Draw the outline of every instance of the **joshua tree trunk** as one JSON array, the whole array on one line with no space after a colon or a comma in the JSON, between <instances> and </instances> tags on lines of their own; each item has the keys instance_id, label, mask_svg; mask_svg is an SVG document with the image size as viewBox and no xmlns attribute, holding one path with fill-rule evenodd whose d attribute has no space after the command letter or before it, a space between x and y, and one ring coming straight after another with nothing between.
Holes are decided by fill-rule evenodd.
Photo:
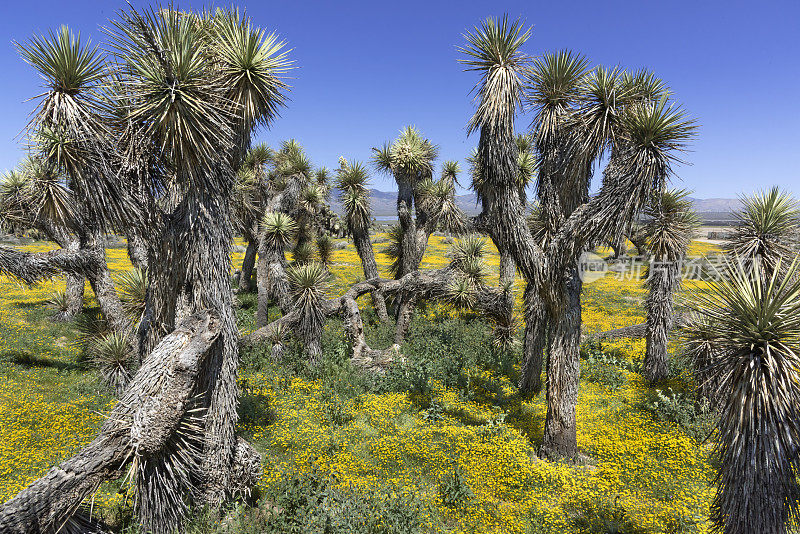
<instances>
[{"instance_id":1,"label":"joshua tree trunk","mask_svg":"<svg viewBox=\"0 0 800 534\"><path fill-rule=\"evenodd\" d=\"M267 325L269 321L269 304L274 299L283 313L288 313L292 307L289 295L289 286L286 272L287 264L284 252L270 249L262 238L259 248L257 268L258 298L258 304L256 318L256 324L258 328Z\"/></svg>"},{"instance_id":2,"label":"joshua tree trunk","mask_svg":"<svg viewBox=\"0 0 800 534\"><path fill-rule=\"evenodd\" d=\"M621 236L617 239L612 240L609 244L613 251L613 259L618 259L623 256L627 253L627 239L623 236Z\"/></svg>"},{"instance_id":3,"label":"joshua tree trunk","mask_svg":"<svg viewBox=\"0 0 800 534\"><path fill-rule=\"evenodd\" d=\"M129 231L126 236L127 244L127 250L129 258L134 268L143 272L147 272L148 260L147 243L139 233L134 231Z\"/></svg>"},{"instance_id":4,"label":"joshua tree trunk","mask_svg":"<svg viewBox=\"0 0 800 534\"><path fill-rule=\"evenodd\" d=\"M66 322L71 320L82 310L83 306L85 283L85 277L81 274L77 273L65 272L65 285L66 309L54 315L53 320L59 322ZM79 240L65 229L52 223L44 217L39 222L39 226L50 239L64 249L75 251L79 250L80 246Z\"/></svg>"},{"instance_id":5,"label":"joshua tree trunk","mask_svg":"<svg viewBox=\"0 0 800 534\"><path fill-rule=\"evenodd\" d=\"M580 296L581 286L577 266L572 266L563 285L562 313L551 314L548 320L549 332L547 395L548 406L545 424L543 442L540 452L543 456L551 458L576 458L578 453L577 446L575 408L577 401L580 375L579 356L581 320Z\"/></svg>"},{"instance_id":6,"label":"joshua tree trunk","mask_svg":"<svg viewBox=\"0 0 800 534\"><path fill-rule=\"evenodd\" d=\"M663 261L651 263L650 278L647 282L650 289L646 303L647 312L646 333L646 352L642 368L642 374L649 382L659 382L665 380L669 375L668 340L668 333L672 330L674 319L674 311L673 307L674 293L677 288L679 279L678 262Z\"/></svg>"},{"instance_id":7,"label":"joshua tree trunk","mask_svg":"<svg viewBox=\"0 0 800 534\"><path fill-rule=\"evenodd\" d=\"M379 274L373 248L369 238L369 234L368 229L360 232L354 232L353 237L354 245L361 260L364 273L366 279L379 278ZM389 319L383 294L381 290L374 290L371 295L373 306L380 321L384 323L388 323Z\"/></svg>"},{"instance_id":8,"label":"joshua tree trunk","mask_svg":"<svg viewBox=\"0 0 800 534\"><path fill-rule=\"evenodd\" d=\"M220 324L212 315L205 313L187 319L178 329L164 339L147 358L126 389L124 395L116 405L95 439L86 447L71 458L52 468L45 476L34 482L0 507L0 532L11 534L56 534L85 498L95 491L102 482L120 477L127 463L137 455L157 454L166 444L174 430L174 425L183 415L206 352L219 333Z\"/></svg>"},{"instance_id":9,"label":"joshua tree trunk","mask_svg":"<svg viewBox=\"0 0 800 534\"><path fill-rule=\"evenodd\" d=\"M523 359L519 387L522 396L529 396L538 395L542 388L542 381L541 377L544 361L544 353L547 341L547 334L546 311L543 302L532 285L528 284L524 292L525 314L525 328L523 346Z\"/></svg>"},{"instance_id":10,"label":"joshua tree trunk","mask_svg":"<svg viewBox=\"0 0 800 534\"><path fill-rule=\"evenodd\" d=\"M402 231L400 263L400 268L396 277L398 279L412 271L415 270L414 259L417 252L416 239L417 237L415 221L412 212L413 207L414 191L412 183L406 179L398 179L397 211L399 223Z\"/></svg>"},{"instance_id":11,"label":"joshua tree trunk","mask_svg":"<svg viewBox=\"0 0 800 534\"><path fill-rule=\"evenodd\" d=\"M513 259L509 253L500 253L500 263L499 268L500 272L499 277L499 284L501 288L509 287L507 294L507 306L509 311L508 324L511 324L513 312L514 296L513 290L513 285L515 278L516 270Z\"/></svg>"},{"instance_id":12,"label":"joshua tree trunk","mask_svg":"<svg viewBox=\"0 0 800 534\"><path fill-rule=\"evenodd\" d=\"M247 238L247 246L242 263L241 274L239 281L239 289L243 292L250 292L252 289L252 276L256 261L258 246L258 240L252 235Z\"/></svg>"}]
</instances>

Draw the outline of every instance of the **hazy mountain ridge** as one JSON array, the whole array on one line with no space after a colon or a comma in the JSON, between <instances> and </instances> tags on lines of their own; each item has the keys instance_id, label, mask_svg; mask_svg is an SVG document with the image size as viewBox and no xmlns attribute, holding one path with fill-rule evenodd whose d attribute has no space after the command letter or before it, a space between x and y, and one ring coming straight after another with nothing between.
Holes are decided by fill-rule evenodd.
<instances>
[{"instance_id":1,"label":"hazy mountain ridge","mask_svg":"<svg viewBox=\"0 0 800 534\"><path fill-rule=\"evenodd\" d=\"M690 198L693 203L695 211L704 216L703 219L714 218L728 218L731 213L739 209L740 205L739 199L729 198L710 198L706 199ZM396 216L396 191L383 191L375 189L370 189L373 216ZM477 215L481 209L477 204L477 196L473 193L456 196L456 201L459 207L468 215ZM331 200L332 209L339 214L343 213L341 204L333 193Z\"/></svg>"}]
</instances>

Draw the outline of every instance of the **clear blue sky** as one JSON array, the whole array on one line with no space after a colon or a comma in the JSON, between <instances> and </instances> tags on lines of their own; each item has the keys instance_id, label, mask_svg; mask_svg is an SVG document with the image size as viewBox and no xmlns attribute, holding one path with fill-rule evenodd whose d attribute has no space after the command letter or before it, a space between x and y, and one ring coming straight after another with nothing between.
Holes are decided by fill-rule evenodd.
<instances>
[{"instance_id":1,"label":"clear blue sky","mask_svg":"<svg viewBox=\"0 0 800 534\"><path fill-rule=\"evenodd\" d=\"M473 109L468 93L476 79L456 62L463 32L489 15L523 16L534 29L527 53L569 48L584 53L593 63L630 68L648 67L665 80L701 126L698 139L685 159L692 164L678 168L678 185L695 190L697 198L730 197L775 183L800 195L800 99L800 4L797 0L752 2L728 1L652 1L532 2L494 1L311 2L307 1L240 2L257 24L279 33L291 45L298 69L293 72L292 102L270 129L258 136L273 146L289 136L300 140L317 166L336 167L339 155L364 160L370 156L370 148L390 139L406 124L415 124L442 149L440 159L458 159L462 162L478 138L466 136L465 125ZM19 134L33 105L23 101L37 94L41 83L34 71L19 59L11 40L25 40L33 33L66 24L97 41L103 37L99 29L124 2L56 1L9 1L0 18L0 71L5 72L0 101L0 169L12 167L23 156ZM373 182L378 189L394 190L393 180L374 173ZM209 2L180 2L180 9L199 8ZM529 118L522 116L518 128L528 127Z\"/></svg>"}]
</instances>

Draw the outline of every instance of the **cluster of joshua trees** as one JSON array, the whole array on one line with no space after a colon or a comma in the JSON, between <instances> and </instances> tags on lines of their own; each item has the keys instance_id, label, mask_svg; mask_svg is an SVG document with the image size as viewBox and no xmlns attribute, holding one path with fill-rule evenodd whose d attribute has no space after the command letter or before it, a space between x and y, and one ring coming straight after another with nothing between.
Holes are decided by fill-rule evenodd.
<instances>
[{"instance_id":1,"label":"cluster of joshua trees","mask_svg":"<svg viewBox=\"0 0 800 534\"><path fill-rule=\"evenodd\" d=\"M372 165L396 179L398 225L390 234L393 280L380 278L370 237L371 216L368 165L342 158L334 173L315 168L298 143L288 140L276 150L250 142L256 129L270 125L288 98L285 74L292 66L283 43L233 8L196 13L128 8L108 25L105 53L66 29L16 45L24 59L40 73L46 86L27 128L31 157L3 182L0 198L5 226L37 229L62 249L34 254L0 246L0 271L30 283L61 273L68 278L59 320L69 320L81 310L84 280L89 281L121 353L135 355L136 372L115 374L120 398L94 442L0 507L0 530L13 533L50 532L83 521L80 504L103 482L131 467L139 521L145 530L163 534L179 529L191 504L217 508L230 497L248 492L261 471L259 454L236 434L238 344L270 343L277 356L289 331L303 344L312 363L319 360L321 331L328 316L342 317L355 365L379 373L397 360L417 302L434 299L480 312L493 323L499 342L506 344L514 333L512 282L517 271L525 284L520 391L527 396L546 390L547 412L540 455L554 459L578 457L575 414L578 391L581 332L580 254L601 244L643 235L654 262L648 281L645 378L658 383L669 376L668 338L677 322L684 327L702 391L720 401L721 482L713 518L728 532L780 532L798 503L797 345L800 295L796 267L787 265L798 217L790 198L776 190L748 200L728 252L736 261L692 314L675 315L674 298L680 282L679 268L697 224L686 192L666 189L672 168L695 131L695 125L673 101L669 88L650 72L592 67L584 56L565 51L529 58L522 50L531 33L518 21L487 19L464 36L462 65L478 76L473 91L476 107L467 129L479 138L468 169L482 212L469 218L455 204L459 164L446 161L435 178L436 145L411 126L374 152ZM334 298L328 295L332 235L349 234L361 259L365 278ZM258 292L257 330L241 338L236 327L229 252L235 232L244 237L247 247L236 289ZM126 236L141 306L121 300L105 262L104 239L113 232ZM396 324L393 346L373 349L367 344L358 296L369 294L377 320ZM419 270L429 237L436 229L462 235L447 267ZM500 280L488 283L482 263L484 244L475 234L488 235L501 254ZM518 135L514 122L525 111L532 117L529 133ZM343 224L329 209L332 187L343 205ZM590 195L596 167L604 164L595 194ZM531 210L526 196L532 183L536 200ZM281 316L270 322L270 308L277 305Z\"/></svg>"}]
</instances>

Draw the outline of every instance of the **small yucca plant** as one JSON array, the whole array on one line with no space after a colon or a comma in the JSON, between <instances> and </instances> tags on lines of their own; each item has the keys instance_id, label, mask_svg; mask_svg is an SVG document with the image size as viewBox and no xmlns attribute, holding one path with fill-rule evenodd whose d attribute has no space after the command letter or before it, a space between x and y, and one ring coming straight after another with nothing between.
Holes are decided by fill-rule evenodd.
<instances>
[{"instance_id":1,"label":"small yucca plant","mask_svg":"<svg viewBox=\"0 0 800 534\"><path fill-rule=\"evenodd\" d=\"M292 255L294 263L300 265L306 264L312 261L314 254L314 248L311 241L303 240L296 244L296 245L292 250Z\"/></svg>"},{"instance_id":2,"label":"small yucca plant","mask_svg":"<svg viewBox=\"0 0 800 534\"><path fill-rule=\"evenodd\" d=\"M756 258L760 258L765 271L770 272L780 260L786 265L797 253L795 240L800 229L800 213L797 202L792 196L776 187L741 199L742 209L737 215L737 222L730 237L724 245L724 250L746 264Z\"/></svg>"},{"instance_id":3,"label":"small yucca plant","mask_svg":"<svg viewBox=\"0 0 800 534\"><path fill-rule=\"evenodd\" d=\"M333 252L333 241L329 235L321 235L316 239L317 253L321 264L325 266L329 266L332 260Z\"/></svg>"},{"instance_id":4,"label":"small yucca plant","mask_svg":"<svg viewBox=\"0 0 800 534\"><path fill-rule=\"evenodd\" d=\"M449 254L452 265L455 267L466 260L473 259L483 259L487 251L487 247L486 240L475 234L471 234L461 238L454 244L450 247Z\"/></svg>"},{"instance_id":5,"label":"small yucca plant","mask_svg":"<svg viewBox=\"0 0 800 534\"><path fill-rule=\"evenodd\" d=\"M63 313L67 312L69 307L66 292L63 290L57 290L52 292L48 299L46 303L47 307L53 310L58 313Z\"/></svg>"},{"instance_id":6,"label":"small yucca plant","mask_svg":"<svg viewBox=\"0 0 800 534\"><path fill-rule=\"evenodd\" d=\"M137 269L133 269L119 276L117 280L117 291L123 307L134 322L140 321L145 311L148 280L145 272Z\"/></svg>"},{"instance_id":7,"label":"small yucca plant","mask_svg":"<svg viewBox=\"0 0 800 534\"><path fill-rule=\"evenodd\" d=\"M447 299L454 307L461 309L472 309L475 303L475 286L469 278L465 277L457 277L448 287Z\"/></svg>"},{"instance_id":8,"label":"small yucca plant","mask_svg":"<svg viewBox=\"0 0 800 534\"><path fill-rule=\"evenodd\" d=\"M268 334L267 339L271 346L271 356L274 362L278 362L282 359L284 350L284 343L289 333L287 328L283 324L278 324L271 329Z\"/></svg>"},{"instance_id":9,"label":"small yucca plant","mask_svg":"<svg viewBox=\"0 0 800 534\"><path fill-rule=\"evenodd\" d=\"M76 327L78 335L78 340L85 348L94 340L102 337L106 335L111 331L108 323L105 318L99 310L94 309L92 310L87 310L83 313L78 315L76 319Z\"/></svg>"},{"instance_id":10,"label":"small yucca plant","mask_svg":"<svg viewBox=\"0 0 800 534\"><path fill-rule=\"evenodd\" d=\"M100 372L104 383L114 390L117 396L121 395L131 378L132 358L132 346L129 336L123 333L113 332L94 339L86 346L93 363Z\"/></svg>"}]
</instances>

